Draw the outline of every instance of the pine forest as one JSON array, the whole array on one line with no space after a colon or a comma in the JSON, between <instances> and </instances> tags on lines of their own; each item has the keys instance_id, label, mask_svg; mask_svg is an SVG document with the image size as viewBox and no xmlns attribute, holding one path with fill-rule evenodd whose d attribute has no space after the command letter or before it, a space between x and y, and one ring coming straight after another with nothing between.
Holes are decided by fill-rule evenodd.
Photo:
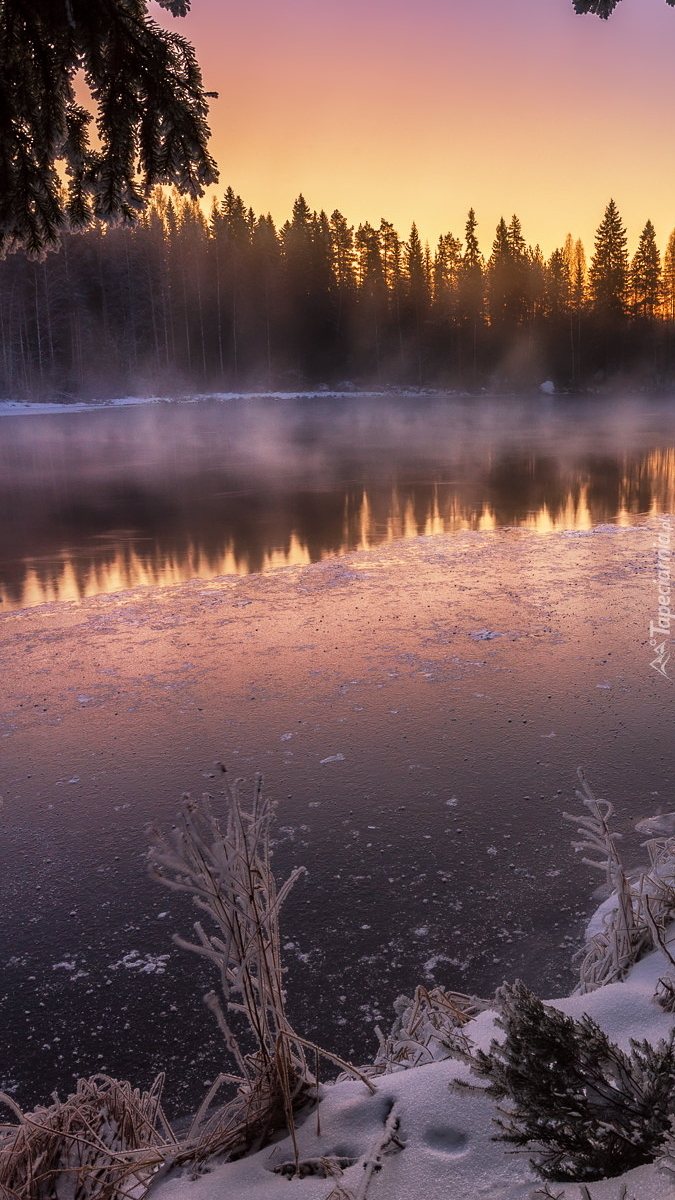
<instances>
[{"instance_id":1,"label":"pine forest","mask_svg":"<svg viewBox=\"0 0 675 1200\"><path fill-rule=\"evenodd\" d=\"M139 223L64 235L61 251L35 261L21 251L0 260L0 396L62 399L183 390L283 390L324 385L391 386L502 390L528 388L550 378L559 389L588 389L621 379L654 389L675 378L675 229L662 254L648 219L631 258L625 226L614 201L609 201L590 251L569 233L548 258L528 244L517 216L500 220L490 246L481 246L474 210L469 211L461 237L446 232L433 250L422 242L414 224L405 240L390 223L352 225L339 211L315 213L300 195L287 222L278 230L270 216L256 215L230 187L207 217L197 202L159 190Z\"/></svg>"}]
</instances>

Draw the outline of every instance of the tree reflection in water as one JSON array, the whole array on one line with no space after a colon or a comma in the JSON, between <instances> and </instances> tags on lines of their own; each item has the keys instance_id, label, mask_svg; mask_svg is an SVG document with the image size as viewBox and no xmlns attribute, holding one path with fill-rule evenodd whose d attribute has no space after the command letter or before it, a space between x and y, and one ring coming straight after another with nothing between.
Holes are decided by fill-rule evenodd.
<instances>
[{"instance_id":1,"label":"tree reflection in water","mask_svg":"<svg viewBox=\"0 0 675 1200\"><path fill-rule=\"evenodd\" d=\"M256 398L225 403L165 404L2 419L0 450L0 593L5 611L54 599L73 599L143 585L175 584L195 577L256 573L282 566L302 564L406 537L520 525L538 530L581 529L605 522L628 523L647 513L675 508L675 446L671 408L576 400L487 400L396 396L277 400Z\"/></svg>"}]
</instances>

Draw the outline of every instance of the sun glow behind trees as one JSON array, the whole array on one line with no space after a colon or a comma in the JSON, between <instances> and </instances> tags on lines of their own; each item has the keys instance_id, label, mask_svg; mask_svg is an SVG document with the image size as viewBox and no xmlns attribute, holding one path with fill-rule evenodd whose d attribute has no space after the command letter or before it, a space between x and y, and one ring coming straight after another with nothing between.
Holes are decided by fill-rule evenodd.
<instances>
[{"instance_id":1,"label":"sun glow behind trees","mask_svg":"<svg viewBox=\"0 0 675 1200\"><path fill-rule=\"evenodd\" d=\"M675 12L662 0L622 0L610 21L574 15L571 0L449 0L418 0L418 4L386 4L381 0L341 0L339 7L295 0L281 6L266 0L224 11L218 0L196 0L187 19L176 24L194 43L207 87L220 93L210 108L211 146L222 175L258 211L269 211L280 226L301 189L317 210L337 208L356 223L378 224L383 214L402 232L415 221L422 240L434 244L447 227L459 234L470 204L480 216L482 237L487 250L498 219L516 212L549 257L567 228L589 248L605 203L612 194L635 241L648 213L661 236L675 224L675 145L671 116L672 63L675 59Z\"/></svg>"}]
</instances>

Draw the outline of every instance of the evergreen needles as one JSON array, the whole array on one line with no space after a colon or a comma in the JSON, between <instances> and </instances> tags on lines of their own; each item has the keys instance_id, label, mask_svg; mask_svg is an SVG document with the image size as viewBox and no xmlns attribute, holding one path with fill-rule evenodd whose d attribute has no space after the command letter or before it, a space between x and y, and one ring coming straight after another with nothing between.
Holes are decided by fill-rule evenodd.
<instances>
[{"instance_id":1,"label":"evergreen needles","mask_svg":"<svg viewBox=\"0 0 675 1200\"><path fill-rule=\"evenodd\" d=\"M671 1117L675 1114L675 1030L656 1046L631 1040L631 1054L623 1053L588 1015L577 1021L540 1001L521 981L504 985L497 991L498 1025L506 1032L504 1042L493 1040L487 1053L479 1049L465 1056L475 1074L486 1082L485 1093L507 1106L500 1108L498 1139L530 1151L534 1168L545 1179L589 1181L615 1176L654 1159L669 1130Z\"/></svg>"},{"instance_id":2,"label":"evergreen needles","mask_svg":"<svg viewBox=\"0 0 675 1200\"><path fill-rule=\"evenodd\" d=\"M208 151L207 99L197 61L191 44L176 33L163 30L148 16L146 0L4 0L0 7L0 74L2 81L0 140L0 255L21 245L32 255L56 244L60 230L90 226L95 220L134 222L150 190L158 183L173 183L193 197L201 196L204 186L217 181L217 168ZM94 103L99 146L94 149L88 135L91 113L76 100L76 77L81 70ZM159 0L176 15L183 15L189 6L188 0ZM65 167L66 187L59 176L58 165Z\"/></svg>"}]
</instances>

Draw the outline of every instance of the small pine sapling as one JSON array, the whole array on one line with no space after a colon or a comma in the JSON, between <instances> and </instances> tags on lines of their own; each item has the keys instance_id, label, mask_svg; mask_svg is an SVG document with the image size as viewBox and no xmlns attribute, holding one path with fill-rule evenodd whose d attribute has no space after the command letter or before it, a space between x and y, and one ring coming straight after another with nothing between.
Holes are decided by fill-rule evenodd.
<instances>
[{"instance_id":1,"label":"small pine sapling","mask_svg":"<svg viewBox=\"0 0 675 1200\"><path fill-rule=\"evenodd\" d=\"M667 1136L675 1109L675 1032L656 1046L632 1041L630 1054L623 1053L586 1014L579 1022L538 999L521 981L503 985L497 992L498 1024L506 1035L502 1042L493 1039L488 1053L478 1049L463 1057L486 1086L482 1089L500 1104L497 1139L530 1151L533 1166L543 1179L589 1181L616 1176L654 1159ZM457 1087L472 1086L457 1080Z\"/></svg>"}]
</instances>

